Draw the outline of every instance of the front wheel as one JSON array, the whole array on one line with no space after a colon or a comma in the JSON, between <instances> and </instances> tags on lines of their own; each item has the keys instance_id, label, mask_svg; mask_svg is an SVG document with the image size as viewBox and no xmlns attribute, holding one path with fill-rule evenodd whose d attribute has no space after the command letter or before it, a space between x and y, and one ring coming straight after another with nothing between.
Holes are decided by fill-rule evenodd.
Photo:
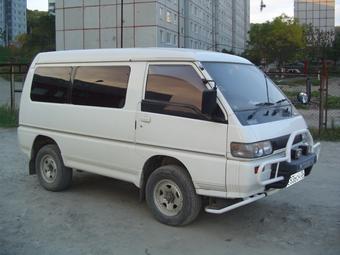
<instances>
[{"instance_id":1,"label":"front wheel","mask_svg":"<svg viewBox=\"0 0 340 255\"><path fill-rule=\"evenodd\" d=\"M146 199L148 205L156 219L165 224L174 226L181 225L185 225L195 220L199 213L201 208L201 199L197 194L190 178L185 169L174 165L170 165L166 166L163 166L154 171L148 179L146 187Z\"/></svg>"}]
</instances>

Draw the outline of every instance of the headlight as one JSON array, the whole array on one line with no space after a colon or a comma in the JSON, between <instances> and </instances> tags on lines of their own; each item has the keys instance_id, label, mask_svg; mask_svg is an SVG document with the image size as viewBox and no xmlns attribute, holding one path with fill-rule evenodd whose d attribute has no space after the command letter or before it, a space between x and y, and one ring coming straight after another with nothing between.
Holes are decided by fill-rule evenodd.
<instances>
[{"instance_id":1,"label":"headlight","mask_svg":"<svg viewBox=\"0 0 340 255\"><path fill-rule=\"evenodd\" d=\"M247 158L257 158L265 156L272 154L273 151L272 146L270 141L266 141L262 142L259 142L250 144L240 143L234 143L236 142L231 143L231 153L234 157Z\"/></svg>"}]
</instances>

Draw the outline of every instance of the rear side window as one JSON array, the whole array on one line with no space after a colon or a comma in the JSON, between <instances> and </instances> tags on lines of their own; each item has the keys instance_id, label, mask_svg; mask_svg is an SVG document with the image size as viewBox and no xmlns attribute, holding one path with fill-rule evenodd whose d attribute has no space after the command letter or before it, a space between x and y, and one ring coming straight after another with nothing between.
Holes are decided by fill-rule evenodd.
<instances>
[{"instance_id":1,"label":"rear side window","mask_svg":"<svg viewBox=\"0 0 340 255\"><path fill-rule=\"evenodd\" d=\"M70 79L72 68L70 67L38 67L35 72L32 85L31 92L31 100L34 101L44 102L59 103L67 103L68 99L68 95L70 84Z\"/></svg>"},{"instance_id":2,"label":"rear side window","mask_svg":"<svg viewBox=\"0 0 340 255\"><path fill-rule=\"evenodd\" d=\"M206 88L202 80L192 66L188 65L150 65L149 68L145 97L146 102L149 103L146 107L143 107L145 111L149 111L179 116L196 118L201 111L202 103L202 93Z\"/></svg>"},{"instance_id":3,"label":"rear side window","mask_svg":"<svg viewBox=\"0 0 340 255\"><path fill-rule=\"evenodd\" d=\"M124 66L94 66L90 67L77 67L73 85L72 96L72 104L114 108L120 108L124 107L125 103L127 89L130 73L130 67Z\"/></svg>"}]
</instances>

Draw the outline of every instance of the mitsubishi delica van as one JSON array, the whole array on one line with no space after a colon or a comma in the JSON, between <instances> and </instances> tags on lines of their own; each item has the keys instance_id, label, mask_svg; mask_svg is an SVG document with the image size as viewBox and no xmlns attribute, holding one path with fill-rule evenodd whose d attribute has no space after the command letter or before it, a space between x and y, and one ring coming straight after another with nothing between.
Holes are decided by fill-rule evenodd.
<instances>
[{"instance_id":1,"label":"mitsubishi delica van","mask_svg":"<svg viewBox=\"0 0 340 255\"><path fill-rule=\"evenodd\" d=\"M140 198L145 199L154 217L161 222L170 225L184 225L194 221L203 207L207 213L220 214L256 201L303 180L311 171L318 158L321 145L315 144L303 118L276 85L253 64L244 58L221 53L184 49L144 48L140 49L111 49L64 51L39 54L33 62L27 75L21 99L18 135L22 150L29 157L29 174L37 174L40 184L49 191L61 191L71 186L73 170L80 170L121 180L132 183L140 189Z\"/></svg>"}]
</instances>

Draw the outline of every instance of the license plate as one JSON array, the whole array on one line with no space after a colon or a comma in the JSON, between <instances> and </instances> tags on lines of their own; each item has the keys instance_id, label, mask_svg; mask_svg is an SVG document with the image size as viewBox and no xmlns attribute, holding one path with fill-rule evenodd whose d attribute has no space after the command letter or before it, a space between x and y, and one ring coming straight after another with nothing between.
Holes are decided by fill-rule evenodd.
<instances>
[{"instance_id":1,"label":"license plate","mask_svg":"<svg viewBox=\"0 0 340 255\"><path fill-rule=\"evenodd\" d=\"M287 187L288 187L304 179L305 175L305 171L303 170L299 172L292 175L291 176L288 183Z\"/></svg>"}]
</instances>

